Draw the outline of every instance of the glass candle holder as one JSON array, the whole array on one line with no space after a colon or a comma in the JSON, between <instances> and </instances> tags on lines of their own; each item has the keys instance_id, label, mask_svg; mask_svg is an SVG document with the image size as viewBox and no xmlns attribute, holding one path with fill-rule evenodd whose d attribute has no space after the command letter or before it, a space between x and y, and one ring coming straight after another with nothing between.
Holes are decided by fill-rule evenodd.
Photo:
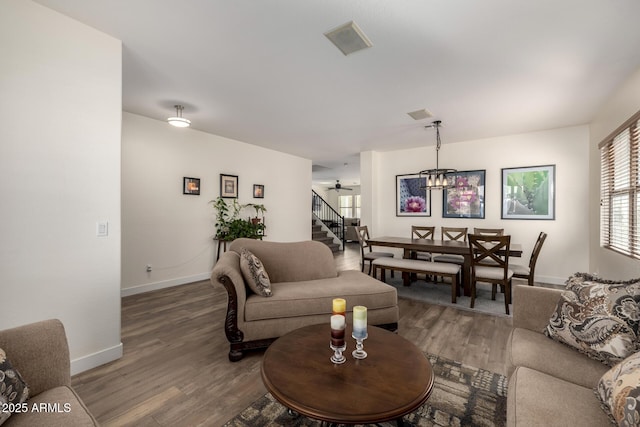
<instances>
[{"instance_id":1,"label":"glass candle holder","mask_svg":"<svg viewBox=\"0 0 640 427\"><path fill-rule=\"evenodd\" d=\"M342 353L346 350L345 335L346 321L345 316L337 314L331 316L331 333L330 348L335 351L330 360L335 364L345 363L346 359Z\"/></svg>"},{"instance_id":2,"label":"glass candle holder","mask_svg":"<svg viewBox=\"0 0 640 427\"><path fill-rule=\"evenodd\" d=\"M363 342L368 336L365 331L365 336L356 336L355 333L351 335L356 341L356 349L352 352L352 356L356 359L364 359L368 356L366 352L363 348L364 347L364 343Z\"/></svg>"}]
</instances>

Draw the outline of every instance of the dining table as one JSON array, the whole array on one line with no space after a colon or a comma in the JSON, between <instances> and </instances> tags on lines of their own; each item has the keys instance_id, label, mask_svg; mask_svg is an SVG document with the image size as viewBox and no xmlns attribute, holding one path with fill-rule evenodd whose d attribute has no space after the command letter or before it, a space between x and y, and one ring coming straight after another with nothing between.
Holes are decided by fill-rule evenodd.
<instances>
[{"instance_id":1,"label":"dining table","mask_svg":"<svg viewBox=\"0 0 640 427\"><path fill-rule=\"evenodd\" d=\"M470 296L471 285L470 280L471 274L471 251L468 243L462 241L450 240L423 239L407 237L384 236L367 239L369 246L381 246L386 247L399 248L404 250L403 258L411 258L411 252L426 252L444 254L462 255L464 258L462 281L465 296ZM522 257L522 245L517 243L511 243L509 250L509 257L513 256L518 257ZM404 283L407 287L410 283L409 275L403 275Z\"/></svg>"}]
</instances>

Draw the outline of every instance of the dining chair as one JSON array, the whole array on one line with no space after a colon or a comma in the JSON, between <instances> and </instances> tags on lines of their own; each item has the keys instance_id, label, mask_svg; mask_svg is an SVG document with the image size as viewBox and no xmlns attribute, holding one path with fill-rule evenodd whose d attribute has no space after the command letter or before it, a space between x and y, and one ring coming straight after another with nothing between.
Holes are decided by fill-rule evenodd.
<instances>
[{"instance_id":1,"label":"dining chair","mask_svg":"<svg viewBox=\"0 0 640 427\"><path fill-rule=\"evenodd\" d=\"M358 237L361 253L362 266L361 271L364 273L365 261L369 261L369 269L368 274L371 275L372 269L372 261L378 258L383 257L394 257L394 253L384 252L378 252L372 251L371 245L369 245L368 241L370 237L369 235L368 226L364 225L365 226L357 226L355 227ZM392 272L392 278L393 276L393 270Z\"/></svg>"},{"instance_id":2,"label":"dining chair","mask_svg":"<svg viewBox=\"0 0 640 427\"><path fill-rule=\"evenodd\" d=\"M411 235L412 239L433 239L435 232L435 226L417 226L411 225ZM417 259L425 261L432 261L432 254L428 252L411 251L411 259Z\"/></svg>"},{"instance_id":3,"label":"dining chair","mask_svg":"<svg viewBox=\"0 0 640 427\"><path fill-rule=\"evenodd\" d=\"M527 280L529 286L534 286L534 278L535 266L543 244L547 237L547 234L544 232L540 232L535 244L529 261L529 265L527 266L519 264L510 264L509 267L514 272L513 277Z\"/></svg>"},{"instance_id":4,"label":"dining chair","mask_svg":"<svg viewBox=\"0 0 640 427\"><path fill-rule=\"evenodd\" d=\"M486 235L499 236L504 235L504 229L502 228L474 228L474 234L479 235Z\"/></svg>"},{"instance_id":5,"label":"dining chair","mask_svg":"<svg viewBox=\"0 0 640 427\"><path fill-rule=\"evenodd\" d=\"M441 240L445 241L446 240L467 242L467 235L468 227L441 227ZM442 254L433 256L433 262L446 262L464 265L464 255L448 254Z\"/></svg>"},{"instance_id":6,"label":"dining chair","mask_svg":"<svg viewBox=\"0 0 640 427\"><path fill-rule=\"evenodd\" d=\"M471 291L471 300L470 307L473 308L475 303L477 282L484 282L492 284L492 300L495 300L497 285L500 285L504 289L505 311L509 315L509 305L511 302L511 286L513 274L513 270L509 269L509 263L510 235L494 236L490 236L474 234L469 234L468 237L469 248L471 257L471 275L470 279Z\"/></svg>"}]
</instances>

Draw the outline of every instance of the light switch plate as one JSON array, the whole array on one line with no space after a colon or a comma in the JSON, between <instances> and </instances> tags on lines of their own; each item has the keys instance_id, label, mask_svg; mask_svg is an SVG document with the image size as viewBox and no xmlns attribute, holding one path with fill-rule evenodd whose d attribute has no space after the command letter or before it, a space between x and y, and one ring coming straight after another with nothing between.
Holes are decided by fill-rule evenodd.
<instances>
[{"instance_id":1,"label":"light switch plate","mask_svg":"<svg viewBox=\"0 0 640 427\"><path fill-rule=\"evenodd\" d=\"M108 222L97 222L96 225L96 233L97 237L107 237L108 235Z\"/></svg>"}]
</instances>

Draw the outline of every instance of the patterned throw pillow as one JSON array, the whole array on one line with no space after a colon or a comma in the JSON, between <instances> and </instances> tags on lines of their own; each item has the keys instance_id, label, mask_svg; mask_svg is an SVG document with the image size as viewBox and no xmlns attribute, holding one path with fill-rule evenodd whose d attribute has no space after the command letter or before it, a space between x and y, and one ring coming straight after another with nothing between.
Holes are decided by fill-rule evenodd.
<instances>
[{"instance_id":1,"label":"patterned throw pillow","mask_svg":"<svg viewBox=\"0 0 640 427\"><path fill-rule=\"evenodd\" d=\"M245 248L242 248L240 256L240 267L244 278L251 290L252 290L257 294L266 297L272 296L271 284L269 277L264 268L260 260L255 255Z\"/></svg>"},{"instance_id":2,"label":"patterned throw pillow","mask_svg":"<svg viewBox=\"0 0 640 427\"><path fill-rule=\"evenodd\" d=\"M28 399L29 389L19 373L6 358L6 354L4 350L0 348L0 406L10 408L14 405L19 406ZM4 423L11 415L12 411L0 411L0 425Z\"/></svg>"},{"instance_id":3,"label":"patterned throw pillow","mask_svg":"<svg viewBox=\"0 0 640 427\"><path fill-rule=\"evenodd\" d=\"M640 353L635 353L628 357L623 361L612 368L603 375L599 381L596 390L598 396L609 414L619 426L632 426L640 424Z\"/></svg>"},{"instance_id":4,"label":"patterned throw pillow","mask_svg":"<svg viewBox=\"0 0 640 427\"><path fill-rule=\"evenodd\" d=\"M631 354L640 350L640 344L638 337L640 322L640 279L623 282L606 280L584 273L576 273L567 280L566 287L544 333L553 339L573 347L590 357L611 366L621 361Z\"/></svg>"}]
</instances>

